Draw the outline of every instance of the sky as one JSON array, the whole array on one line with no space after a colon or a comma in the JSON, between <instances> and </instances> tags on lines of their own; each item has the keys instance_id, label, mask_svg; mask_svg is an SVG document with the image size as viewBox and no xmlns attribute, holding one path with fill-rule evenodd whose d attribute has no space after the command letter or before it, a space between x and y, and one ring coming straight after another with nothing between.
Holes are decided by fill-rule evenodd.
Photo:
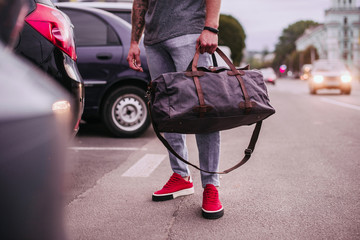
<instances>
[{"instance_id":1,"label":"sky","mask_svg":"<svg viewBox=\"0 0 360 240\"><path fill-rule=\"evenodd\" d=\"M246 43L246 48L250 51L261 51L266 48L271 51L274 50L275 46L284 28L300 20L312 20L321 23L325 22L324 21L325 10L331 8L331 0L247 0L222 0L221 7L221 13L234 16L241 24L247 34ZM357 6L359 6L360 0L357 0Z\"/></svg>"}]
</instances>

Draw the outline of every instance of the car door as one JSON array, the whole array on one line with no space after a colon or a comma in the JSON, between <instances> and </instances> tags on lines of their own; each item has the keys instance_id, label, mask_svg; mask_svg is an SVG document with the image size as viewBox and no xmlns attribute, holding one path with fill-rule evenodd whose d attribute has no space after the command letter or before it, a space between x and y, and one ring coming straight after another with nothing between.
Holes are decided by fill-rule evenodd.
<instances>
[{"instance_id":1,"label":"car door","mask_svg":"<svg viewBox=\"0 0 360 240\"><path fill-rule=\"evenodd\" d=\"M106 84L115 78L116 74L121 71L121 67L120 63L124 53L124 49L118 36L112 27L100 17L90 12L76 9L62 9L70 18L73 23L77 49L77 63L79 71L84 80L86 92L86 108L97 108L101 92Z\"/></svg>"}]
</instances>

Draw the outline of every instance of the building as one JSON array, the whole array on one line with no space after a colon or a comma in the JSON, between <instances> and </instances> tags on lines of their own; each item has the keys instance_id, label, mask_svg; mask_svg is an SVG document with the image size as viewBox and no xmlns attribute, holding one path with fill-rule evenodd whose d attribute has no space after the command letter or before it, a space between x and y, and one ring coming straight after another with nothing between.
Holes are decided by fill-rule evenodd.
<instances>
[{"instance_id":1,"label":"building","mask_svg":"<svg viewBox=\"0 0 360 240\"><path fill-rule=\"evenodd\" d=\"M360 77L360 8L357 7L356 0L332 0L331 8L325 11L325 18L324 23L316 27L308 29L305 32L296 42L297 51L303 51L310 46L314 46L316 49L321 59L342 59L353 73L355 76Z\"/></svg>"}]
</instances>

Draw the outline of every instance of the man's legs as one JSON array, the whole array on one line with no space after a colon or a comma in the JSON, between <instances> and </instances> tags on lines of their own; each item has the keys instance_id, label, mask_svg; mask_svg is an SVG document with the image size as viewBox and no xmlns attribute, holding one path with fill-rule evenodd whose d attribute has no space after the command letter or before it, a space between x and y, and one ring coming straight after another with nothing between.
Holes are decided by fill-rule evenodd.
<instances>
[{"instance_id":1,"label":"man's legs","mask_svg":"<svg viewBox=\"0 0 360 240\"><path fill-rule=\"evenodd\" d=\"M165 72L185 71L193 57L195 53L196 41L199 35L193 34L174 38L152 46L147 46L147 55L150 72L153 79ZM188 182L181 178L190 175L187 165L180 161L170 153L170 162L174 173L162 189L153 194L153 201L160 201L172 199L178 196L187 195L193 193L193 186L192 182ZM220 135L218 131L210 134L196 134L196 137L199 154L200 167L208 171L218 171L220 144ZM218 196L218 192L215 186L219 186L219 178L217 174L210 174L201 172L201 178L204 189L202 210L204 218L218 218L222 216L224 212ZM183 158L187 159L187 149L185 143L185 135L170 133L164 134L169 143ZM211 58L209 54L202 54L199 59L198 66L203 66L207 67L211 65Z\"/></svg>"},{"instance_id":2,"label":"man's legs","mask_svg":"<svg viewBox=\"0 0 360 240\"><path fill-rule=\"evenodd\" d=\"M176 68L173 60L169 53L164 47L165 46L161 43L150 46L146 46L146 53L148 61L148 65L150 70L151 78L154 79L160 75L167 72L175 72ZM166 139L172 147L179 155L185 159L188 159L188 154L185 139L186 141L186 134L170 133L165 133L164 135ZM169 152L170 165L173 171L183 177L189 176L190 174L187 164L186 164L179 160L172 154Z\"/></svg>"},{"instance_id":3,"label":"man's legs","mask_svg":"<svg viewBox=\"0 0 360 240\"><path fill-rule=\"evenodd\" d=\"M193 58L196 50L196 39L200 36L196 34L192 34L171 39L164 42L164 46L170 54L175 64L176 70L178 72L185 71L188 66L190 62ZM220 142L220 133L218 132L207 134L196 134L196 138L199 154L200 168L209 171L218 171L219 162ZM202 187L203 185L204 189L207 184L211 184L215 186L219 186L219 178L217 174L210 174L202 172L201 173ZM212 65L211 54L201 54L199 60L198 65L207 67Z\"/></svg>"},{"instance_id":4,"label":"man's legs","mask_svg":"<svg viewBox=\"0 0 360 240\"><path fill-rule=\"evenodd\" d=\"M219 178L218 174L210 174L202 172L201 173L202 186L204 187L202 209L202 214L204 218L213 219L218 219L224 215L224 210L220 201L218 191L216 187L219 186ZM196 137L199 154L200 167L205 170L210 171L218 171L220 146L220 134L218 131L213 133L205 134L196 134ZM195 53L196 41L199 35L188 35L172 39L165 42L168 49L175 63L176 71L185 71L193 57ZM199 59L198 66L203 66L207 67L211 65L211 58L209 54L202 54Z\"/></svg>"}]
</instances>

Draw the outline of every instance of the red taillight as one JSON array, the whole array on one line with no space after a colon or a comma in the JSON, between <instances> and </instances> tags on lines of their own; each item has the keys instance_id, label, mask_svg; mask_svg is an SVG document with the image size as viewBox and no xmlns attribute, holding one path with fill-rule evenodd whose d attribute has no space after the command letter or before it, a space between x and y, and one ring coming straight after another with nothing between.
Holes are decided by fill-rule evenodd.
<instances>
[{"instance_id":1,"label":"red taillight","mask_svg":"<svg viewBox=\"0 0 360 240\"><path fill-rule=\"evenodd\" d=\"M36 30L52 43L63 51L67 54L74 60L77 58L75 50L75 46L71 24L67 18L58 10L54 8L40 4L37 4L36 10L26 17L25 21Z\"/></svg>"}]
</instances>

